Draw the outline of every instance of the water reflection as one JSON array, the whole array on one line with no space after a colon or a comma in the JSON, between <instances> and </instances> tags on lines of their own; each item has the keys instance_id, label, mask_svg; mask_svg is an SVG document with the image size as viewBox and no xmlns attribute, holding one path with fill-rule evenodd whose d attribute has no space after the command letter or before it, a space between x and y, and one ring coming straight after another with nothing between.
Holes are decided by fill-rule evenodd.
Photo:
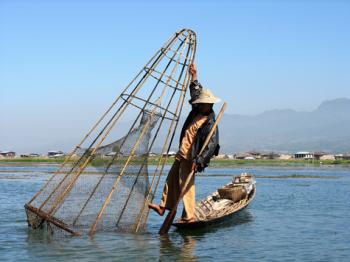
<instances>
[{"instance_id":1,"label":"water reflection","mask_svg":"<svg viewBox=\"0 0 350 262\"><path fill-rule=\"evenodd\" d=\"M204 228L189 230L178 229L173 232L175 233L168 235L159 237L160 245L160 261L168 261L170 256L175 260L196 261L198 258L195 253L197 242L199 242L203 239L206 234L211 234L217 232L215 231L223 230L247 223L252 222L254 219L253 215L247 210L242 210L242 211L232 216L226 220L221 222Z\"/></svg>"},{"instance_id":2,"label":"water reflection","mask_svg":"<svg viewBox=\"0 0 350 262\"><path fill-rule=\"evenodd\" d=\"M254 219L253 215L250 213L249 209L245 209L241 211L237 213L236 213L222 221L213 224L206 227L194 229L193 230L179 229L181 228L176 229L176 232L183 235L189 235L202 236L208 233L213 233L220 230L225 230L226 228L230 228L236 226L247 223L252 222Z\"/></svg>"},{"instance_id":3,"label":"water reflection","mask_svg":"<svg viewBox=\"0 0 350 262\"><path fill-rule=\"evenodd\" d=\"M160 244L160 248L159 261L169 261L170 256L173 260L180 261L193 261L198 260L194 253L197 240L193 236L187 235L181 235L181 238L175 238L173 241L171 236L170 238L167 234L166 236L160 236L159 238Z\"/></svg>"}]
</instances>

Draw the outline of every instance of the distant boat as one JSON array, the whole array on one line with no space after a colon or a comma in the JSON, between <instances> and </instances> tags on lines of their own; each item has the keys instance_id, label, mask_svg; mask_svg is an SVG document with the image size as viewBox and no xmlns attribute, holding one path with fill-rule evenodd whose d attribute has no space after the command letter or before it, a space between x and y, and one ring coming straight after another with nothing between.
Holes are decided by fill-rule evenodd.
<instances>
[{"instance_id":1,"label":"distant boat","mask_svg":"<svg viewBox=\"0 0 350 262\"><path fill-rule=\"evenodd\" d=\"M255 197L256 189L254 176L243 173L242 175L236 176L232 182L219 189L204 199L196 203L195 212L196 221L186 223L179 220L172 224L179 229L192 229L210 226L231 218L232 215L240 211L249 205Z\"/></svg>"}]
</instances>

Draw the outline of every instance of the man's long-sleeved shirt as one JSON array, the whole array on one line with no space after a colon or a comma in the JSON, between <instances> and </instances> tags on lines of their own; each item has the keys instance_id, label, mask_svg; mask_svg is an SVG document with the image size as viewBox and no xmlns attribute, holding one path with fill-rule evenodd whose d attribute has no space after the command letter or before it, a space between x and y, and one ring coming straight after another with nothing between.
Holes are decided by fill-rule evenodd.
<instances>
[{"instance_id":1,"label":"man's long-sleeved shirt","mask_svg":"<svg viewBox=\"0 0 350 262\"><path fill-rule=\"evenodd\" d=\"M198 114L188 126L185 131L184 134L183 138L182 138L179 150L176 156L176 159L180 160L181 158L189 160L191 157L191 148L193 144L195 138L197 134L198 129L204 124L208 117L204 115L200 114Z\"/></svg>"}]
</instances>

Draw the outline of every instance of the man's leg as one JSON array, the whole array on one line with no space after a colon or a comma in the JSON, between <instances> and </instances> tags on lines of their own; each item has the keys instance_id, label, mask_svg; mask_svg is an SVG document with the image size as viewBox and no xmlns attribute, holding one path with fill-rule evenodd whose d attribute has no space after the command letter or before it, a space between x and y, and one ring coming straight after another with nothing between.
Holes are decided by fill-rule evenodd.
<instances>
[{"instance_id":1,"label":"man's leg","mask_svg":"<svg viewBox=\"0 0 350 262\"><path fill-rule=\"evenodd\" d=\"M164 186L163 192L160 204L161 207L165 207L167 209L172 209L180 193L179 177L180 161L176 160L175 160L168 174L165 185Z\"/></svg>"},{"instance_id":2,"label":"man's leg","mask_svg":"<svg viewBox=\"0 0 350 262\"><path fill-rule=\"evenodd\" d=\"M175 160L169 172L165 183L161 200L160 205L150 204L149 203L149 208L153 209L155 211L160 215L162 216L164 213L165 209L171 210L174 205L180 193L179 178L179 172L180 162L177 160Z\"/></svg>"},{"instance_id":3,"label":"man's leg","mask_svg":"<svg viewBox=\"0 0 350 262\"><path fill-rule=\"evenodd\" d=\"M182 214L182 219L188 221L194 219L195 217L194 212L195 214L195 185L194 183L195 179L195 175L193 175L189 183L186 191L183 198L184 208ZM180 185L182 185L186 180L188 176L191 172L192 162L187 160L182 160L180 164Z\"/></svg>"}]
</instances>

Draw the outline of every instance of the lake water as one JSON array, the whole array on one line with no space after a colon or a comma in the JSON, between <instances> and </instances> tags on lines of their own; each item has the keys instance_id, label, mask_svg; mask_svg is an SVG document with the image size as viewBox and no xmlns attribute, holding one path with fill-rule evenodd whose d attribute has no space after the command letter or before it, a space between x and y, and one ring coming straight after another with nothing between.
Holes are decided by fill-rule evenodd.
<instances>
[{"instance_id":1,"label":"lake water","mask_svg":"<svg viewBox=\"0 0 350 262\"><path fill-rule=\"evenodd\" d=\"M153 214L150 217L147 233L138 234L114 233L98 233L92 240L85 236L79 237L52 237L39 230L35 231L28 229L23 206L41 186L49 176L46 172L55 170L56 166L0 166L0 261L67 261L71 260L88 261L155 261L211 261L215 258L219 261L350 261L350 168L336 168L332 167L320 168L309 167L289 168L269 168L265 167L253 168L207 169L208 176L197 176L196 181L197 198L202 198L231 180L232 174L243 172L255 173L257 180L257 195L249 207L240 213L234 216L232 220L209 229L186 232L179 232L173 229L166 238L156 235L163 220ZM226 174L226 176L213 176L216 174ZM155 198L159 200L159 195Z\"/></svg>"}]
</instances>

